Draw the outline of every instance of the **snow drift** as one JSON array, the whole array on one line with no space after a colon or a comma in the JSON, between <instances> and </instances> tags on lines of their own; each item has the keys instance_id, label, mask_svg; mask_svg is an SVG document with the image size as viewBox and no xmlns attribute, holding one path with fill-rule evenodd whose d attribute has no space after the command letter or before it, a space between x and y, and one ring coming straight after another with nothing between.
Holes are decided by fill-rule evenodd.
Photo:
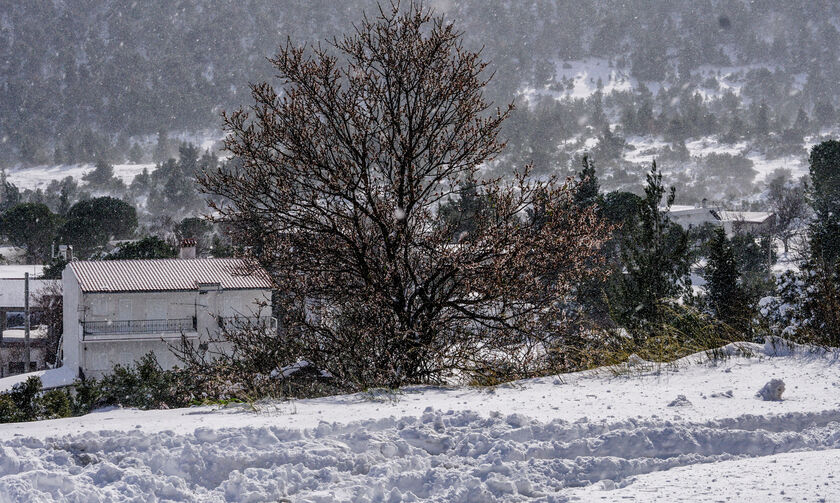
<instances>
[{"instance_id":1,"label":"snow drift","mask_svg":"<svg viewBox=\"0 0 840 503\"><path fill-rule=\"evenodd\" d=\"M218 501L553 501L620 497L635 500L676 499L689 499L705 493L691 483L687 467L700 467L708 479L735 466L748 483L736 484L741 498L757 497L764 501L779 499L799 481L779 476L770 488L764 473L778 460L793 467L803 459L837 459L840 446L840 367L834 353L816 353L800 348L778 352L773 345L729 347L730 359L704 363L700 354L674 365L637 372L619 369L524 381L494 388L407 388L388 401L372 400L364 394L258 405L257 413L242 407L215 409L206 407L165 411L110 410L70 419L0 426L0 501L144 501L148 499ZM822 484L833 480L829 470L813 470L806 495L816 499L840 495L840 489ZM786 400L772 403L755 397L755 390L772 378L784 379L787 385ZM687 399L678 408L668 405L678 394ZM709 486L728 495L726 487L709 482Z\"/></svg>"}]
</instances>

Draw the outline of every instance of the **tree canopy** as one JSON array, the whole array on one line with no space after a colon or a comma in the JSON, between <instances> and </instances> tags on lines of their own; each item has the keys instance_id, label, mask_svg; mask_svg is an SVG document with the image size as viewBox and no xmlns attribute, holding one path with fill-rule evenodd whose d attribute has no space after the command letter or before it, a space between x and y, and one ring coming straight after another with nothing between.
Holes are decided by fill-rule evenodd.
<instances>
[{"instance_id":1,"label":"tree canopy","mask_svg":"<svg viewBox=\"0 0 840 503\"><path fill-rule=\"evenodd\" d=\"M85 259L93 252L107 244L110 239L126 239L132 237L138 225L137 217L135 208L122 200L107 196L79 201L70 208L65 217L65 222L61 230L61 236L66 243L72 245L77 255Z\"/></svg>"},{"instance_id":2,"label":"tree canopy","mask_svg":"<svg viewBox=\"0 0 840 503\"><path fill-rule=\"evenodd\" d=\"M206 174L199 180L205 191L221 197L213 204L219 219L229 224L234 238L265 266L290 305L281 323L301 342L301 355L337 376L363 385L437 381L457 369L479 373L501 353L519 359L533 357L537 342L559 337L565 329L563 312L580 280L598 273L598 263L590 260L605 238L594 209L572 210L572 188L556 181L526 181L527 168L511 183L479 179L479 167L493 160L503 149L496 135L509 110L493 110L483 97L485 62L462 45L461 36L450 23L412 2L404 8L384 8L373 18L367 18L351 33L325 46L301 47L288 42L272 60L282 92L267 82L252 85L253 105L225 116L226 147L242 164ZM469 240L451 243L459 223L442 218L437 209L449 196L461 197L470 182L487 205L473 216ZM540 193L550 208L538 229L523 216Z\"/></svg>"}]
</instances>

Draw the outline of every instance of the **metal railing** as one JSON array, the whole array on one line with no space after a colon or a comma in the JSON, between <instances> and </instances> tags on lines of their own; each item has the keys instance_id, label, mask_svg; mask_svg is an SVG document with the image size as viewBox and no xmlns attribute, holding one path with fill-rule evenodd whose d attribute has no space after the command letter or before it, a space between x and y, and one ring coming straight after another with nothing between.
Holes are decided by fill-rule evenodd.
<instances>
[{"instance_id":1,"label":"metal railing","mask_svg":"<svg viewBox=\"0 0 840 503\"><path fill-rule=\"evenodd\" d=\"M274 329L276 328L276 321L274 318L267 316L256 317L240 316L235 316L231 317L217 317L219 327L229 331L240 330L251 328L255 328L259 326L265 326Z\"/></svg>"},{"instance_id":2,"label":"metal railing","mask_svg":"<svg viewBox=\"0 0 840 503\"><path fill-rule=\"evenodd\" d=\"M148 320L91 321L82 321L83 335L112 335L135 334L143 334L188 332L197 331L195 318L186 318L182 319Z\"/></svg>"}]
</instances>

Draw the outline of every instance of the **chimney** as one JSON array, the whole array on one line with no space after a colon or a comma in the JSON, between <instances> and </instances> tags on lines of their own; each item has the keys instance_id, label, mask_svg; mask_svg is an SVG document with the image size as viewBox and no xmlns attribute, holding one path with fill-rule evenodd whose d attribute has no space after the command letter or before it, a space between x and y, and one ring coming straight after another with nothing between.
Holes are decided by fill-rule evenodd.
<instances>
[{"instance_id":1,"label":"chimney","mask_svg":"<svg viewBox=\"0 0 840 503\"><path fill-rule=\"evenodd\" d=\"M61 258L66 261L70 261L73 260L73 247L69 245L59 245L58 250L58 254L57 256ZM55 257L57 255L52 255Z\"/></svg>"},{"instance_id":2,"label":"chimney","mask_svg":"<svg viewBox=\"0 0 840 503\"><path fill-rule=\"evenodd\" d=\"M181 242L180 248L179 259L196 259L196 239L183 239Z\"/></svg>"}]
</instances>

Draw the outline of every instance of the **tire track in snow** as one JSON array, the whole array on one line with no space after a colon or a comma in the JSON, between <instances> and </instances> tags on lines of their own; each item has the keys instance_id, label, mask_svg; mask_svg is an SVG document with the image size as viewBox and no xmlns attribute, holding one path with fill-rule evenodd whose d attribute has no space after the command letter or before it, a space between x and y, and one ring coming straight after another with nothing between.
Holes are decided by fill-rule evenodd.
<instances>
[{"instance_id":1,"label":"tire track in snow","mask_svg":"<svg viewBox=\"0 0 840 503\"><path fill-rule=\"evenodd\" d=\"M796 451L840 448L840 410L761 416L749 415L700 423L633 419L617 422L561 421L539 422L517 414L483 416L471 411L447 412L428 410L422 416L362 421L345 425L322 423L316 428L305 430L269 427L214 430L199 428L192 434L99 431L42 440L23 437L0 443L0 501L130 501L156 499L203 501L402 501L414 498L436 501L565 501L564 489L609 480L618 486L627 485L634 476L681 466Z\"/></svg>"}]
</instances>

